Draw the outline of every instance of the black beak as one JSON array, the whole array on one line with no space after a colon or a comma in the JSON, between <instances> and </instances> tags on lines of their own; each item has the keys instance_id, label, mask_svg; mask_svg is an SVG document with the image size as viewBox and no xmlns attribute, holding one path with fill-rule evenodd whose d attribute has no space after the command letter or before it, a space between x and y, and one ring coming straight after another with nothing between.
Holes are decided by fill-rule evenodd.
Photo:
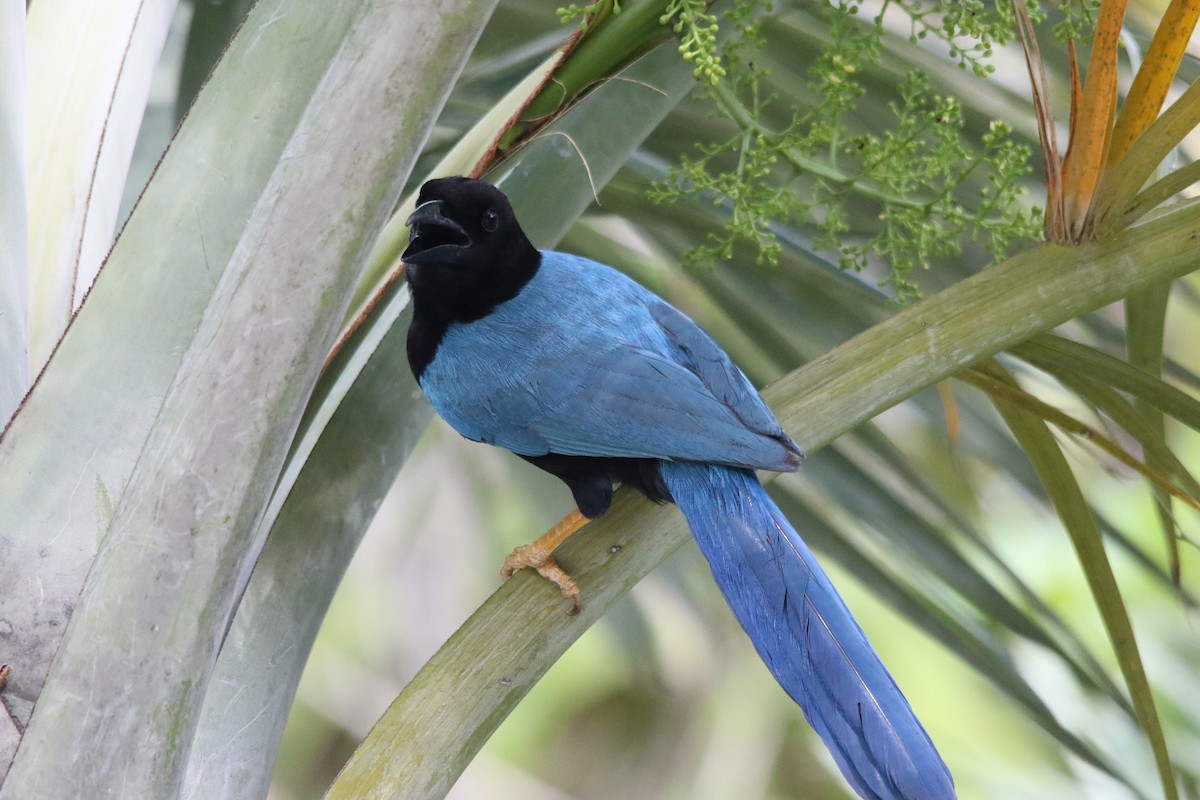
<instances>
[{"instance_id":1,"label":"black beak","mask_svg":"<svg viewBox=\"0 0 1200 800\"><path fill-rule=\"evenodd\" d=\"M471 245L470 238L462 226L443 214L443 202L439 200L430 200L420 205L407 220L406 224L410 226L409 244L401 257L406 264L456 260L452 258Z\"/></svg>"}]
</instances>

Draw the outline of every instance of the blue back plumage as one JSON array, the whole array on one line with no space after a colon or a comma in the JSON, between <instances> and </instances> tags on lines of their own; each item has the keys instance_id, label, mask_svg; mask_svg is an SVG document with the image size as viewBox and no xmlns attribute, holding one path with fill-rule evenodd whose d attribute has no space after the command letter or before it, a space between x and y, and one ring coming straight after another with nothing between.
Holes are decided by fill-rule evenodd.
<instances>
[{"instance_id":1,"label":"blue back plumage","mask_svg":"<svg viewBox=\"0 0 1200 800\"><path fill-rule=\"evenodd\" d=\"M524 456L557 454L702 461L776 470L795 470L799 450L786 435L748 381L714 342L682 314L618 271L585 258L546 251L537 274L516 297L475 322L451 324L420 383L439 414L466 438L498 445Z\"/></svg>"},{"instance_id":2,"label":"blue back plumage","mask_svg":"<svg viewBox=\"0 0 1200 800\"><path fill-rule=\"evenodd\" d=\"M684 515L727 601L773 675L799 705L836 760L844 776L861 797L873 800L947 800L955 796L952 778L915 714L809 549L764 490L755 475L747 470L700 464L663 464L660 469L672 496Z\"/></svg>"}]
</instances>

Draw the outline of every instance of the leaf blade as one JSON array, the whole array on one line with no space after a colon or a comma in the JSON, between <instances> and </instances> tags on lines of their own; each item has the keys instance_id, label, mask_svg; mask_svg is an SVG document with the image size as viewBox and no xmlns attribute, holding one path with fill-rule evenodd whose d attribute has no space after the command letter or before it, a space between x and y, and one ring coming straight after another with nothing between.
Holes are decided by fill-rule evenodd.
<instances>
[{"instance_id":1,"label":"leaf blade","mask_svg":"<svg viewBox=\"0 0 1200 800\"><path fill-rule=\"evenodd\" d=\"M113 524L104 539L46 688L48 700L34 716L0 797L26 791L47 796L83 796L100 786L145 797L174 796L216 647L259 545L253 531L293 432L298 413L342 313L367 245L387 217L453 78L457 75L491 8L490 0L460 0L453 6L416 12L394 4L348 3L338 5L339 20L324 3L287 3L287 14L270 3L259 4L233 52L271 60L284 51L304 60L312 79L293 107L297 115L277 144L230 246L212 294L196 305L202 314L119 502ZM130 735L108 736L94 730L82 741L77 723L83 716ZM148 759L131 752L136 732L155 742ZM239 90L245 75L226 63L240 102L263 102ZM130 663L116 678L88 667L99 663ZM74 749L69 771L48 755L63 747ZM398 60L392 41L417 40ZM420 68L428 79L423 84L409 80L409 68ZM101 715L81 713L80 703L109 709ZM349 133L341 123L371 110ZM319 59L316 41L329 44Z\"/></svg>"},{"instance_id":2,"label":"leaf blade","mask_svg":"<svg viewBox=\"0 0 1200 800\"><path fill-rule=\"evenodd\" d=\"M1153 752L1164 794L1170 800L1178 799L1174 773L1166 742L1130 620L1093 516L1064 455L1043 421L1004 398L995 397L993 401L1033 463L1072 541L1127 685L1138 719ZM994 377L1005 380L1004 373L996 367L988 370Z\"/></svg>"},{"instance_id":3,"label":"leaf blade","mask_svg":"<svg viewBox=\"0 0 1200 800\"><path fill-rule=\"evenodd\" d=\"M25 69L25 12L17 3L0 7L0 109L4 110L0 115L0 241L7 243L0 250L0 392L0 420L7 422L29 387L30 377L28 313L28 245L26 165L27 93Z\"/></svg>"},{"instance_id":4,"label":"leaf blade","mask_svg":"<svg viewBox=\"0 0 1200 800\"><path fill-rule=\"evenodd\" d=\"M1120 33L1127 0L1102 0L1099 12L1085 81L1079 103L1079 114L1072 119L1070 140L1063 161L1063 186L1065 221L1068 230L1077 242L1088 224L1094 196L1102 175L1110 139L1117 96L1117 57Z\"/></svg>"},{"instance_id":5,"label":"leaf blade","mask_svg":"<svg viewBox=\"0 0 1200 800\"><path fill-rule=\"evenodd\" d=\"M151 0L141 3L107 3L96 0L85 5L67 0L50 0L31 6L29 13L30 127L38 134L30 137L29 160L30 193L29 202L31 285L31 357L34 368L39 370L50 355L110 249L135 142L150 89L151 79L178 0Z\"/></svg>"},{"instance_id":6,"label":"leaf blade","mask_svg":"<svg viewBox=\"0 0 1200 800\"><path fill-rule=\"evenodd\" d=\"M1200 3L1195 0L1172 0L1159 22L1144 59L1134 79L1115 124L1108 158L1110 165L1119 162L1133 143L1158 114L1174 79L1200 15Z\"/></svg>"},{"instance_id":7,"label":"leaf blade","mask_svg":"<svg viewBox=\"0 0 1200 800\"><path fill-rule=\"evenodd\" d=\"M0 613L14 625L4 645L15 672L5 692L24 723L38 694L99 543L143 443L216 286L211 265L226 263L318 80L318 64L329 59L347 24L342 13L323 14L321 36L310 38L302 54L286 44L306 17L296 12L263 31L252 54L244 42L229 49L225 61L168 150L71 327L0 442L0 578L12 590L0 596ZM256 113L262 124L243 131L237 149L228 147L228 127ZM47 449L41 439L47 431L73 447ZM161 247L163 230L178 232L169 248ZM241 91L241 79L260 88L251 96ZM38 475L56 475L54 482L38 479Z\"/></svg>"}]
</instances>

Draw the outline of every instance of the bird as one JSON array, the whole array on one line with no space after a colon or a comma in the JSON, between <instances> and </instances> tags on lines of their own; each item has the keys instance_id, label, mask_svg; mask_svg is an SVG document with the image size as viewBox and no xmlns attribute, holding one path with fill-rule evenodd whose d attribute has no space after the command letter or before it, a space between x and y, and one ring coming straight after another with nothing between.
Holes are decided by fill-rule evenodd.
<instances>
[{"instance_id":1,"label":"bird","mask_svg":"<svg viewBox=\"0 0 1200 800\"><path fill-rule=\"evenodd\" d=\"M956 797L952 776L917 716L811 551L766 492L755 470L796 471L803 455L747 379L715 341L683 313L618 270L581 256L537 249L525 235L506 196L492 184L472 178L448 177L426 181L419 192L402 261L414 309L406 341L409 366L434 410L464 438L505 448L566 483L579 509L570 529L603 514L612 504L614 485L630 486L657 503L673 502L682 512L720 590L766 666L820 736L849 785L865 800L943 800ZM578 589L548 555L564 532L550 532L550 544L510 556L503 571L533 565L578 599Z\"/></svg>"}]
</instances>

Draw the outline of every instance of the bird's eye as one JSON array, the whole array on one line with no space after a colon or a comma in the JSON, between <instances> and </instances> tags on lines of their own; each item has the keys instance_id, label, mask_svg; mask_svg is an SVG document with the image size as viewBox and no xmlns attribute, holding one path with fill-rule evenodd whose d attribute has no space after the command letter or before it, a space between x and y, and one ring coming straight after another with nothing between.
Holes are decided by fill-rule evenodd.
<instances>
[{"instance_id":1,"label":"bird's eye","mask_svg":"<svg viewBox=\"0 0 1200 800\"><path fill-rule=\"evenodd\" d=\"M496 231L499 226L499 217L497 213L494 209L487 209L482 216L481 225L484 231L491 233Z\"/></svg>"}]
</instances>

